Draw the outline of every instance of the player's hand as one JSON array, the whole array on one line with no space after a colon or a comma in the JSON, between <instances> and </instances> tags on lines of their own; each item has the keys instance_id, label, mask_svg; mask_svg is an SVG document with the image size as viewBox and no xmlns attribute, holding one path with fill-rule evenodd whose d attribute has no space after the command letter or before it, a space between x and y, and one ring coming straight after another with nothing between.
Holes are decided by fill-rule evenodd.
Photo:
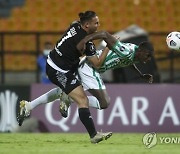
<instances>
[{"instance_id":1,"label":"player's hand","mask_svg":"<svg viewBox=\"0 0 180 154\"><path fill-rule=\"evenodd\" d=\"M150 83L154 82L153 81L153 75L149 74L142 74L142 76L141 77L146 80Z\"/></svg>"},{"instance_id":2,"label":"player's hand","mask_svg":"<svg viewBox=\"0 0 180 154\"><path fill-rule=\"evenodd\" d=\"M113 35L115 38L119 40L120 38L121 37L117 35Z\"/></svg>"}]
</instances>

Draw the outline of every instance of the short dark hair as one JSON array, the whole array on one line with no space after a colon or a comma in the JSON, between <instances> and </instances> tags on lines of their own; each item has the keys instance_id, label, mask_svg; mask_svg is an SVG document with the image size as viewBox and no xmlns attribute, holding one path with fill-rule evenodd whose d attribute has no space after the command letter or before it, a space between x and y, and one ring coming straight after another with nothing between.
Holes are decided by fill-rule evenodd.
<instances>
[{"instance_id":1,"label":"short dark hair","mask_svg":"<svg viewBox=\"0 0 180 154\"><path fill-rule=\"evenodd\" d=\"M140 42L139 49L139 50L143 51L147 51L152 55L153 55L154 49L153 45L152 44L152 43L146 41L141 43Z\"/></svg>"},{"instance_id":2,"label":"short dark hair","mask_svg":"<svg viewBox=\"0 0 180 154\"><path fill-rule=\"evenodd\" d=\"M85 13L81 12L79 13L80 23L83 24L88 21L95 17L96 16L97 16L95 12L93 11L88 11L84 12Z\"/></svg>"}]
</instances>

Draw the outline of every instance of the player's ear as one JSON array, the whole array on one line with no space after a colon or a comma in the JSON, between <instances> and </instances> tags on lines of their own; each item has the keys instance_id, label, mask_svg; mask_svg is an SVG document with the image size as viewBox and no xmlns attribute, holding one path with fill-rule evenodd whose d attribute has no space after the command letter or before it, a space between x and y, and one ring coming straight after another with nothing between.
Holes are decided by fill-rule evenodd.
<instances>
[{"instance_id":1,"label":"player's ear","mask_svg":"<svg viewBox=\"0 0 180 154\"><path fill-rule=\"evenodd\" d=\"M89 27L89 23L87 22L84 24L85 28L88 28Z\"/></svg>"}]
</instances>

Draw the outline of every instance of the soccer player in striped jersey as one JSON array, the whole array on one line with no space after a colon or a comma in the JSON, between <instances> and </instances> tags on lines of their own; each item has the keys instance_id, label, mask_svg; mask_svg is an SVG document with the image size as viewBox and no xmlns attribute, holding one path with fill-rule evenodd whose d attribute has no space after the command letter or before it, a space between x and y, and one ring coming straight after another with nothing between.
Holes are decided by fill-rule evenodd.
<instances>
[{"instance_id":1,"label":"soccer player in striped jersey","mask_svg":"<svg viewBox=\"0 0 180 154\"><path fill-rule=\"evenodd\" d=\"M96 69L92 66L92 64L88 62L87 57L83 57L80 62L80 66L78 70L79 76L84 89L85 90L89 91L93 96L88 96L89 102L89 106L92 107L99 109L103 109L107 108L110 102L110 100L104 83L101 77L100 73L102 73L106 71L106 70L130 66L131 67L138 73L140 77L146 80L151 84L153 80L153 76L150 74L144 74L137 68L135 64L140 62L145 63L151 59L153 49L152 45L148 42L144 42L142 43L138 46L134 44L130 43L123 43L119 41L118 40L115 46L116 47L111 50L107 48L103 49L105 50L109 50L104 62L101 66L100 68ZM99 58L100 56L103 51L101 50L96 50L96 54ZM148 50L147 55L145 54L144 56L144 50ZM61 105L67 106L65 104L61 103ZM142 57L142 56L145 58L139 58L139 56ZM141 56L141 52L142 50L142 54Z\"/></svg>"},{"instance_id":2,"label":"soccer player in striped jersey","mask_svg":"<svg viewBox=\"0 0 180 154\"><path fill-rule=\"evenodd\" d=\"M130 43L123 43L119 41L118 41L114 48L111 50L110 50L107 48L103 50L109 50L104 62L101 66L101 67L96 70L101 73L102 73L106 71L106 70L118 68L130 66L131 64L136 69L138 68L134 65L137 63L145 63L151 59L153 49L151 44L148 42L143 42L138 46L134 44ZM102 50L97 50L97 56L100 56L102 52ZM138 70L138 73L140 73L140 77L144 77L142 73ZM148 53L145 53L144 50L152 50ZM150 75L146 75L150 78L147 79L152 79L152 76ZM144 54L141 53L142 51ZM151 80L148 81L151 82ZM139 56L140 53L140 57ZM141 52L138 52L139 51ZM144 58L141 58L142 57Z\"/></svg>"}]
</instances>

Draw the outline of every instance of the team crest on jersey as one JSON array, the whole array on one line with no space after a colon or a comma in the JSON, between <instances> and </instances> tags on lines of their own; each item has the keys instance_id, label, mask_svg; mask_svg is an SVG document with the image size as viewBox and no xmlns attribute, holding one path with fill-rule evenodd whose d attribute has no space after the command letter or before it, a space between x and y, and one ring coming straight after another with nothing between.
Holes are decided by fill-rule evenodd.
<instances>
[{"instance_id":1,"label":"team crest on jersey","mask_svg":"<svg viewBox=\"0 0 180 154\"><path fill-rule=\"evenodd\" d=\"M94 45L91 45L90 47L90 51L94 51L95 49Z\"/></svg>"}]
</instances>

